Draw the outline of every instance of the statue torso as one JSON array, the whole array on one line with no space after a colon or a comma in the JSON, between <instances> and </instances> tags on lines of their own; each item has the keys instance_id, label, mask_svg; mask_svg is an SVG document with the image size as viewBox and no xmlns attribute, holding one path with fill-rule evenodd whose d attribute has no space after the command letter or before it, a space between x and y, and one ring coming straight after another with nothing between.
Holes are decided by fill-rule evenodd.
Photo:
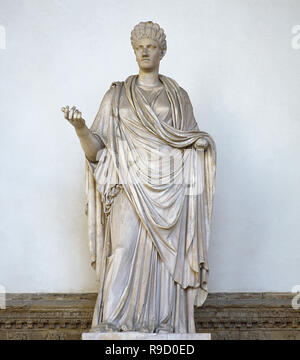
<instances>
[{"instance_id":1,"label":"statue torso","mask_svg":"<svg viewBox=\"0 0 300 360\"><path fill-rule=\"evenodd\" d=\"M163 85L158 87L148 87L137 85L138 90L141 92L145 99L145 102L148 103L160 121L162 121L172 126L172 115L170 102L167 96L166 90ZM120 98L119 109L121 116L126 116L130 117L130 114L133 110L131 105L127 99L124 93L122 88L122 93Z\"/></svg>"}]
</instances>

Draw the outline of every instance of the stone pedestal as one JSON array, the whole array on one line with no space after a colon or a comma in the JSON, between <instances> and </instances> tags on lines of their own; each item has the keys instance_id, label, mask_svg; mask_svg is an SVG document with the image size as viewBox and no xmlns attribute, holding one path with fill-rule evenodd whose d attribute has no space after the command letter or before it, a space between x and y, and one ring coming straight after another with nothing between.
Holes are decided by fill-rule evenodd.
<instances>
[{"instance_id":1,"label":"stone pedestal","mask_svg":"<svg viewBox=\"0 0 300 360\"><path fill-rule=\"evenodd\" d=\"M142 340L154 340L156 341L173 340L177 341L182 340L186 341L195 340L211 340L211 333L183 333L185 334L177 333L152 333L130 332L109 332L105 333L95 332L90 332L88 333L82 333L82 340Z\"/></svg>"}]
</instances>

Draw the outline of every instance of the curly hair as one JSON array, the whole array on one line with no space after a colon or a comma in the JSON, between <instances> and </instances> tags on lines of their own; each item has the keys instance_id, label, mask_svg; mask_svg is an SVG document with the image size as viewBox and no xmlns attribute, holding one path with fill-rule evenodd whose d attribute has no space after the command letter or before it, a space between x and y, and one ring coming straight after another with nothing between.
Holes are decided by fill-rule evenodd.
<instances>
[{"instance_id":1,"label":"curly hair","mask_svg":"<svg viewBox=\"0 0 300 360\"><path fill-rule=\"evenodd\" d=\"M133 48L135 48L135 45L138 40L145 38L149 38L158 42L160 48L162 52L162 58L165 54L167 49L166 36L164 30L156 23L151 22L153 21L149 21L145 22L141 22L135 26L131 33L131 43Z\"/></svg>"}]
</instances>

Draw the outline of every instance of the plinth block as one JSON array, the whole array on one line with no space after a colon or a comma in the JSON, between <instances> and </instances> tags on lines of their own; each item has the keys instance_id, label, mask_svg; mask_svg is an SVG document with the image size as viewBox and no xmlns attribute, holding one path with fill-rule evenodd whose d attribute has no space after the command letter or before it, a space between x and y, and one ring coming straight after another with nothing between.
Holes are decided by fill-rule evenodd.
<instances>
[{"instance_id":1,"label":"plinth block","mask_svg":"<svg viewBox=\"0 0 300 360\"><path fill-rule=\"evenodd\" d=\"M193 340L211 340L211 333L152 333L130 332L91 332L87 333L82 333L82 340L157 340L155 341L173 340L175 341L182 340L188 341Z\"/></svg>"}]
</instances>

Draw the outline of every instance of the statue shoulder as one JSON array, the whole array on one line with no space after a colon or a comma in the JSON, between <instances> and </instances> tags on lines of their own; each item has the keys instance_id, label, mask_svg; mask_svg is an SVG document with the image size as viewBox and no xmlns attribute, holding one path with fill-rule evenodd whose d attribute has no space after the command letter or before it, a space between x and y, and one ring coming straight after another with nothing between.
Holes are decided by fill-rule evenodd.
<instances>
[{"instance_id":1,"label":"statue shoulder","mask_svg":"<svg viewBox=\"0 0 300 360\"><path fill-rule=\"evenodd\" d=\"M107 105L111 104L112 101L115 93L116 91L117 90L121 88L123 84L123 82L120 82L116 81L112 83L109 89L108 89L103 97L102 102L103 105Z\"/></svg>"},{"instance_id":2,"label":"statue shoulder","mask_svg":"<svg viewBox=\"0 0 300 360\"><path fill-rule=\"evenodd\" d=\"M180 88L180 93L183 100L185 104L189 104L191 105L190 97L189 96L186 90L181 87Z\"/></svg>"},{"instance_id":3,"label":"statue shoulder","mask_svg":"<svg viewBox=\"0 0 300 360\"><path fill-rule=\"evenodd\" d=\"M175 88L177 88L177 89L182 97L184 99L188 101L189 101L189 96L187 92L173 79L164 75L160 75L162 74L159 75L162 80L166 82L172 83Z\"/></svg>"},{"instance_id":4,"label":"statue shoulder","mask_svg":"<svg viewBox=\"0 0 300 360\"><path fill-rule=\"evenodd\" d=\"M110 89L112 88L121 87L124 83L124 81L115 81L113 82L112 83Z\"/></svg>"},{"instance_id":5,"label":"statue shoulder","mask_svg":"<svg viewBox=\"0 0 300 360\"><path fill-rule=\"evenodd\" d=\"M186 90L181 87L180 88L180 92L183 97L187 99L189 99L189 96Z\"/></svg>"}]
</instances>

